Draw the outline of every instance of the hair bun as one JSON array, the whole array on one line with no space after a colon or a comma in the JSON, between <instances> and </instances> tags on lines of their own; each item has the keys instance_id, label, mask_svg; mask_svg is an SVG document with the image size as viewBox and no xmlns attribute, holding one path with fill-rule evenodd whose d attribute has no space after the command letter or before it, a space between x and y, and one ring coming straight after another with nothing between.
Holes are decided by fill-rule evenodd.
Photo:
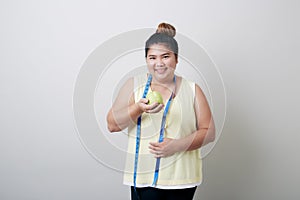
<instances>
[{"instance_id":1,"label":"hair bun","mask_svg":"<svg viewBox=\"0 0 300 200\"><path fill-rule=\"evenodd\" d=\"M158 26L157 31L156 29L156 33L166 34L167 35L173 37L176 35L176 31L175 27L170 24L166 23L160 23Z\"/></svg>"}]
</instances>

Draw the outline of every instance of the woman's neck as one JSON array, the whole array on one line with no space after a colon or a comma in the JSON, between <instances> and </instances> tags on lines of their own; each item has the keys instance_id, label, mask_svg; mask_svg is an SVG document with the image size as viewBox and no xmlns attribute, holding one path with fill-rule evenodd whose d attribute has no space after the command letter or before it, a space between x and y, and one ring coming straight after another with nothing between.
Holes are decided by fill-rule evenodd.
<instances>
[{"instance_id":1,"label":"woman's neck","mask_svg":"<svg viewBox=\"0 0 300 200\"><path fill-rule=\"evenodd\" d=\"M153 83L166 86L170 86L174 84L174 79L175 75L172 76L168 77L167 77L163 80L156 79L153 75L152 79L152 83Z\"/></svg>"},{"instance_id":2,"label":"woman's neck","mask_svg":"<svg viewBox=\"0 0 300 200\"><path fill-rule=\"evenodd\" d=\"M154 88L159 87L164 88L168 88L168 90L170 90L174 92L176 87L175 83L175 79L174 81L176 75L175 74L172 78L168 78L168 79L162 81L161 79L161 81L156 79L153 77L151 84Z\"/></svg>"}]
</instances>

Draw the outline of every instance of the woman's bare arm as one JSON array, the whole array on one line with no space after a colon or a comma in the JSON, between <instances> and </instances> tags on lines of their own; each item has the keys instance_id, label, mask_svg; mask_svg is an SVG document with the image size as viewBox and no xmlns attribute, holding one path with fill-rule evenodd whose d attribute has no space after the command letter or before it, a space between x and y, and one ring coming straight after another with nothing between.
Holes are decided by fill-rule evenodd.
<instances>
[{"instance_id":1,"label":"woman's bare arm","mask_svg":"<svg viewBox=\"0 0 300 200\"><path fill-rule=\"evenodd\" d=\"M166 157L172 155L177 152L188 151L194 150L199 148L215 140L215 127L212 115L207 101L204 94L198 85L196 85L195 92L195 100L194 105L196 114L197 124L197 130L189 135L183 138L178 139L164 138L164 141L160 143L156 142L150 142L149 148L151 153L153 153L155 157Z\"/></svg>"},{"instance_id":2,"label":"woman's bare arm","mask_svg":"<svg viewBox=\"0 0 300 200\"><path fill-rule=\"evenodd\" d=\"M120 131L128 127L129 125L132 121L136 121L139 116L144 112L153 113L159 112L163 107L163 105L162 104L154 103L150 105L147 104L148 100L144 98L142 98L137 102L135 102L134 95L133 90L134 92L134 83L133 78L130 78L123 86L120 90L119 93L107 115L107 126L109 131L111 132L115 132Z\"/></svg>"}]
</instances>

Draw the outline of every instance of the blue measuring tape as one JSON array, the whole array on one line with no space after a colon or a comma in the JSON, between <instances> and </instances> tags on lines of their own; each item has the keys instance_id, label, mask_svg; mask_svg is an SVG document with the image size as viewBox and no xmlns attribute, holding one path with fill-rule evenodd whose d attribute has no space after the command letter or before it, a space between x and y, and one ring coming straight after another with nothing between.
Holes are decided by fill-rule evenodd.
<instances>
[{"instance_id":1,"label":"blue measuring tape","mask_svg":"<svg viewBox=\"0 0 300 200\"><path fill-rule=\"evenodd\" d=\"M141 115L140 115L137 120L137 124L136 139L136 149L135 154L134 171L134 175L133 179L135 192L136 192L136 180L137 172L138 158L140 142L141 126ZM151 82L152 78L152 75L150 74L147 81L143 94L142 98L146 98L146 96L148 92Z\"/></svg>"},{"instance_id":2,"label":"blue measuring tape","mask_svg":"<svg viewBox=\"0 0 300 200\"><path fill-rule=\"evenodd\" d=\"M173 91L168 101L163 114L161 125L159 138L159 142L160 144L163 140L164 136L164 130L166 122L166 118L170 105L171 101L173 97ZM153 186L155 187L157 182L159 170L160 162L160 157L156 159L156 164L155 168L154 177L152 185ZM174 81L175 83L175 80Z\"/></svg>"},{"instance_id":3,"label":"blue measuring tape","mask_svg":"<svg viewBox=\"0 0 300 200\"><path fill-rule=\"evenodd\" d=\"M137 169L138 163L138 158L140 142L141 128L141 116L139 116L137 120L136 142L135 160L134 165L134 176L133 174L134 189L137 195L136 186ZM161 125L159 138L159 142L162 142L164 137L164 130L166 121L166 117L172 100L174 94L173 91L168 101L163 114ZM156 160L156 164L155 168L154 177L153 181L152 186L156 186L156 185L158 178L160 162L160 158L157 158ZM152 79L152 75L150 74L148 77L148 79L144 90L142 98L146 98ZM174 82L176 85L176 76L174 76Z\"/></svg>"}]
</instances>

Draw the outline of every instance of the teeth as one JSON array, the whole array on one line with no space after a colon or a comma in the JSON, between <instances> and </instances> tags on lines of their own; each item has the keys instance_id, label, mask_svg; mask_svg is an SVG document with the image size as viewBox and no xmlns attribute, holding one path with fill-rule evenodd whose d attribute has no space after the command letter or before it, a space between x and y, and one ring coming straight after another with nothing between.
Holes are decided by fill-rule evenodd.
<instances>
[{"instance_id":1,"label":"teeth","mask_svg":"<svg viewBox=\"0 0 300 200\"><path fill-rule=\"evenodd\" d=\"M154 70L158 71L163 71L167 69L165 68L159 68Z\"/></svg>"},{"instance_id":2,"label":"teeth","mask_svg":"<svg viewBox=\"0 0 300 200\"><path fill-rule=\"evenodd\" d=\"M162 73L166 70L164 69L157 69L156 71L159 73Z\"/></svg>"}]
</instances>

